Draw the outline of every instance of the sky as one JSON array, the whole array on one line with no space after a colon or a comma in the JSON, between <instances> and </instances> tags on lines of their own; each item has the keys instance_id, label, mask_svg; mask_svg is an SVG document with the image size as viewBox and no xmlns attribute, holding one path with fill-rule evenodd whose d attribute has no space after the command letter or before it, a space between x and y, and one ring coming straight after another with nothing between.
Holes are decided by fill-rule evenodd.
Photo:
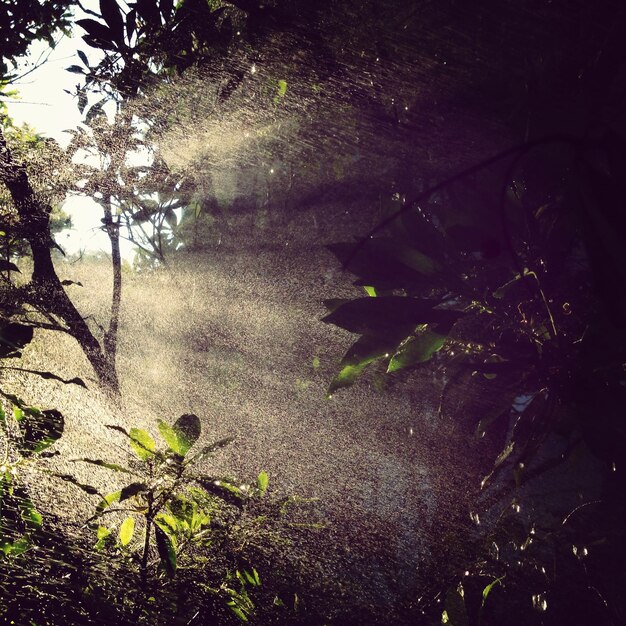
<instances>
[{"instance_id":1,"label":"sky","mask_svg":"<svg viewBox=\"0 0 626 626\"><path fill-rule=\"evenodd\" d=\"M91 62L97 62L98 53L82 41L80 28L76 27L72 37L59 37L57 46L51 51L46 42L37 42L31 46L29 54L20 66L22 72L26 71L41 58L47 58L45 63L12 85L19 91L19 100L9 102L9 113L17 124L27 123L43 135L53 138L65 147L72 137L63 131L77 127L83 119L78 110L76 98L65 91L73 92L81 77L66 70L69 65L82 65L76 53L77 49L83 50ZM65 203L62 209L72 217L72 228L57 235L56 240L68 255L76 254L82 251L93 252L103 251L110 252L108 236L101 229L101 208L87 197L71 197ZM125 240L120 240L122 255L125 259L132 260L134 253L133 246ZM86 2L87 8L96 3Z\"/></svg>"}]
</instances>

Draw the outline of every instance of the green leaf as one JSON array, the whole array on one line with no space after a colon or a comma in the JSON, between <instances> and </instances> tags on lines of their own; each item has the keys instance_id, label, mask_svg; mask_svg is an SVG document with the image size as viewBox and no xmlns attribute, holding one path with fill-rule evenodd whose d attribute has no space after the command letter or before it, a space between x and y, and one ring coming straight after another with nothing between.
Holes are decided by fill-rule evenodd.
<instances>
[{"instance_id":1,"label":"green leaf","mask_svg":"<svg viewBox=\"0 0 626 626\"><path fill-rule=\"evenodd\" d=\"M24 536L19 539L13 542L5 541L0 540L0 550L7 556L17 556L25 552L31 546L31 542L27 536Z\"/></svg>"},{"instance_id":2,"label":"green leaf","mask_svg":"<svg viewBox=\"0 0 626 626\"><path fill-rule=\"evenodd\" d=\"M102 525L99 525L97 529L97 538L98 540L103 539L109 536L111 533L110 529Z\"/></svg>"},{"instance_id":3,"label":"green leaf","mask_svg":"<svg viewBox=\"0 0 626 626\"><path fill-rule=\"evenodd\" d=\"M170 449L177 454L182 456L180 444L178 437L174 429L162 420L158 419L157 422L159 431L162 437Z\"/></svg>"},{"instance_id":4,"label":"green leaf","mask_svg":"<svg viewBox=\"0 0 626 626\"><path fill-rule=\"evenodd\" d=\"M94 547L98 551L103 549L105 547L107 540L111 534L111 530L104 526L99 525L97 529L97 541Z\"/></svg>"},{"instance_id":5,"label":"green leaf","mask_svg":"<svg viewBox=\"0 0 626 626\"><path fill-rule=\"evenodd\" d=\"M184 414L174 423L173 428L179 441L179 454L184 457L188 451L195 443L199 439L201 432L201 427L200 420L195 414Z\"/></svg>"},{"instance_id":6,"label":"green leaf","mask_svg":"<svg viewBox=\"0 0 626 626\"><path fill-rule=\"evenodd\" d=\"M442 348L446 340L446 336L435 332L427 328L425 331L401 344L398 350L393 356L389 364L387 371L389 373L403 369L430 360L434 354Z\"/></svg>"},{"instance_id":7,"label":"green leaf","mask_svg":"<svg viewBox=\"0 0 626 626\"><path fill-rule=\"evenodd\" d=\"M96 510L97 513L101 513L109 507L116 502L120 500L121 494L121 490L114 492L112 492L104 496L100 503L97 505Z\"/></svg>"},{"instance_id":8,"label":"green leaf","mask_svg":"<svg viewBox=\"0 0 626 626\"><path fill-rule=\"evenodd\" d=\"M226 479L221 479L217 480L211 477L195 476L194 480L201 485L204 490L213 496L215 496L234 506L242 507L244 502L244 495L238 487L232 484Z\"/></svg>"},{"instance_id":9,"label":"green leaf","mask_svg":"<svg viewBox=\"0 0 626 626\"><path fill-rule=\"evenodd\" d=\"M144 483L132 483L126 486L121 490L107 494L96 507L97 514L99 514L116 502L121 502L147 490L147 485Z\"/></svg>"},{"instance_id":10,"label":"green leaf","mask_svg":"<svg viewBox=\"0 0 626 626\"><path fill-rule=\"evenodd\" d=\"M504 579L504 576L495 579L484 588L482 592L482 599L481 608L484 607L486 601L492 589Z\"/></svg>"},{"instance_id":11,"label":"green leaf","mask_svg":"<svg viewBox=\"0 0 626 626\"><path fill-rule=\"evenodd\" d=\"M22 519L32 525L38 528L41 527L43 520L42 516L35 508L30 498L26 498L20 503L21 515Z\"/></svg>"},{"instance_id":12,"label":"green leaf","mask_svg":"<svg viewBox=\"0 0 626 626\"><path fill-rule=\"evenodd\" d=\"M227 604L231 610L240 620L244 622L248 622L248 619L243 611L238 607L234 601L229 601Z\"/></svg>"},{"instance_id":13,"label":"green leaf","mask_svg":"<svg viewBox=\"0 0 626 626\"><path fill-rule=\"evenodd\" d=\"M177 520L175 516L164 513L159 513L155 518L155 523L159 525L164 531L170 535L176 533L178 526ZM182 509L180 512L183 513Z\"/></svg>"},{"instance_id":14,"label":"green leaf","mask_svg":"<svg viewBox=\"0 0 626 626\"><path fill-rule=\"evenodd\" d=\"M503 299L507 292L521 283L521 279L526 277L525 275L523 276L518 273L515 277L499 287L494 292L493 290L492 296L497 299Z\"/></svg>"},{"instance_id":15,"label":"green leaf","mask_svg":"<svg viewBox=\"0 0 626 626\"><path fill-rule=\"evenodd\" d=\"M128 516L122 523L119 530L119 541L122 546L127 546L130 542L133 536L135 527L135 520L132 516Z\"/></svg>"},{"instance_id":16,"label":"green leaf","mask_svg":"<svg viewBox=\"0 0 626 626\"><path fill-rule=\"evenodd\" d=\"M257 490L261 496L265 494L267 490L269 482L269 477L266 471L262 471L257 478Z\"/></svg>"},{"instance_id":17,"label":"green leaf","mask_svg":"<svg viewBox=\"0 0 626 626\"><path fill-rule=\"evenodd\" d=\"M331 395L338 389L351 386L363 371L367 365L378 359L386 358L395 351L399 344L406 335L408 328L383 336L362 336L352 345L343 358L340 364L340 371L333 379L328 389L327 396Z\"/></svg>"},{"instance_id":18,"label":"green leaf","mask_svg":"<svg viewBox=\"0 0 626 626\"><path fill-rule=\"evenodd\" d=\"M369 297L376 297L377 295L376 288L372 286L363 286L363 288Z\"/></svg>"},{"instance_id":19,"label":"green leaf","mask_svg":"<svg viewBox=\"0 0 626 626\"><path fill-rule=\"evenodd\" d=\"M136 428L131 428L129 432L130 442L130 446L139 458L145 461L153 457L156 447L154 439L144 430Z\"/></svg>"},{"instance_id":20,"label":"green leaf","mask_svg":"<svg viewBox=\"0 0 626 626\"><path fill-rule=\"evenodd\" d=\"M155 524L155 535L158 553L162 564L167 575L171 577L175 576L177 565L177 560L176 547L173 538L165 532L159 524Z\"/></svg>"}]
</instances>

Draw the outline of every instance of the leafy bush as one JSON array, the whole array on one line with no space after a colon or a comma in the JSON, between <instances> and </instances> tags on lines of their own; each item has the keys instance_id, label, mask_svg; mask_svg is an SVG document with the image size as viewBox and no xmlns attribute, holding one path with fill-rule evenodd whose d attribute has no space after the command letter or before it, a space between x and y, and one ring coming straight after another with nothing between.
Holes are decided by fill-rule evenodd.
<instances>
[{"instance_id":1,"label":"leafy bush","mask_svg":"<svg viewBox=\"0 0 626 626\"><path fill-rule=\"evenodd\" d=\"M241 484L229 478L212 476L198 472L197 465L233 440L225 439L204 446L194 453L192 449L202 434L198 416L185 413L171 426L162 420L158 420L158 429L165 447L160 449L147 431L133 427L128 431L118 426L108 426L126 437L134 459L127 467L100 459L82 458L77 460L130 477L131 481L120 489L101 495L95 487L81 483L70 474L58 474L60 478L74 484L87 493L101 496L95 512L89 523L96 533L95 549L109 555L122 567L138 573L136 596L131 603L137 615L153 616L157 606L168 599L167 586L182 568L187 587L184 594L187 598L193 588L198 603L207 603L206 595L221 598L234 615L246 622L256 609L248 591L262 585L258 571L248 562L249 544L271 540L271 524L284 517L292 498L265 503L269 479L263 471L252 484Z\"/></svg>"},{"instance_id":2,"label":"leafy bush","mask_svg":"<svg viewBox=\"0 0 626 626\"><path fill-rule=\"evenodd\" d=\"M446 374L438 411L444 416L448 395L489 396L489 408L477 402L465 408L463 422L479 439L497 428L506 438L480 488L486 491L482 509L470 512L477 524L481 517L492 520L481 547L468 539L477 560L466 571L482 580L470 603L484 621L483 606L498 588L513 590L507 601L529 608L530 616L518 611L521 621L548 617L565 620L564 598L579 586L585 587L584 606L596 605L595 619L624 616L623 596L615 590L613 554L623 554L625 546L621 459L626 456L623 413L626 397L626 321L624 201L620 183L626 173L626 140L613 129L590 141L561 136L521 145L410 198L396 193L387 218L361 241L331 246L346 268L355 274L367 297L329 301L330 314L323 319L360 336L343 358L328 395L353 384L373 362L380 363L391 378L404 370L437 368ZM599 484L594 495L546 523L547 503L532 502L538 513L518 516L528 482L551 479L549 472L563 466L571 481L581 480L576 470L580 458L595 457ZM443 623L464 624L470 618L465 599L473 585L465 578L450 585ZM494 512L493 502L500 502L501 513Z\"/></svg>"}]
</instances>

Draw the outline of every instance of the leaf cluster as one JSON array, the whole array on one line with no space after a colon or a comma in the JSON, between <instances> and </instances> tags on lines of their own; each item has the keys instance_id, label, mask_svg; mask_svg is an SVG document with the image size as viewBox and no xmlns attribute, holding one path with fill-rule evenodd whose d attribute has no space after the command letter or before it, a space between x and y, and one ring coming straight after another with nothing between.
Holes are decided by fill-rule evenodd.
<instances>
[{"instance_id":1,"label":"leaf cluster","mask_svg":"<svg viewBox=\"0 0 626 626\"><path fill-rule=\"evenodd\" d=\"M364 288L368 296L327 303L332 312L323 320L360 335L341 361L340 370L329 386L329 394L354 383L372 362L381 362L387 375L434 366L445 372L447 382L441 393L440 412L444 414L448 395L475 397L484 393L494 398L489 409L468 403L462 423L478 439L495 430L506 433L504 442L481 486L491 503L562 465L575 467L577 457L591 452L602 465L602 500L622 510L618 476L626 450L623 421L626 381L623 365L626 360L626 301L624 199L620 183L625 172L626 139L614 128L587 142L573 137L548 138L519 147L417 195L396 198L382 224L388 232L382 237L378 227L363 240L330 247L347 269L358 276L355 284ZM547 537L532 564L564 558L567 532L557 526L543 532ZM622 604L598 559L593 573L612 614L620 613ZM502 578L509 558L523 563L525 535L512 554L494 559L493 580ZM454 607L461 594L453 584L445 623L468 623ZM605 534L600 540L623 550L624 532ZM555 589L562 588L560 575L548 579ZM586 545L599 521L588 523ZM529 542L541 543L536 535Z\"/></svg>"}]
</instances>

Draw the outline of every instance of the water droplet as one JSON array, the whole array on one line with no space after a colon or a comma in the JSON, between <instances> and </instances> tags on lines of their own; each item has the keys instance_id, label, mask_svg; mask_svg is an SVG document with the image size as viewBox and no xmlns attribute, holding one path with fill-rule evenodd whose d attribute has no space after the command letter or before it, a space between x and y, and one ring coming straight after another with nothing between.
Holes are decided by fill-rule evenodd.
<instances>
[{"instance_id":1,"label":"water droplet","mask_svg":"<svg viewBox=\"0 0 626 626\"><path fill-rule=\"evenodd\" d=\"M543 612L547 610L547 601L545 593L541 593L539 594L534 594L532 597L533 608L538 611Z\"/></svg>"}]
</instances>

